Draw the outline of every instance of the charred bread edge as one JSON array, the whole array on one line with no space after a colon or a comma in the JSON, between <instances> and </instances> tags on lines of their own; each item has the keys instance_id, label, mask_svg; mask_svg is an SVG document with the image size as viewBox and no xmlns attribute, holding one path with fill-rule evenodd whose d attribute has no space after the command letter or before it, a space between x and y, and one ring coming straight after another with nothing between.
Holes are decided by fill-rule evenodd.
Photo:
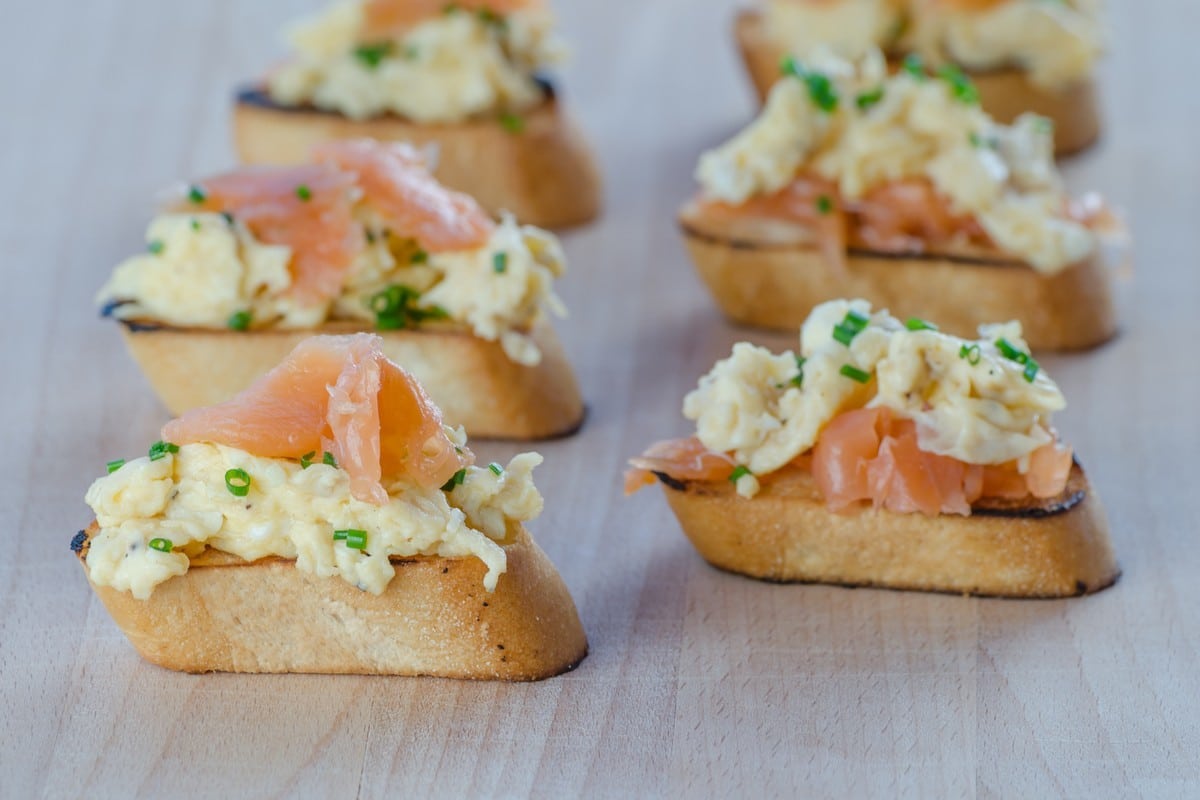
<instances>
[{"instance_id":1,"label":"charred bread edge","mask_svg":"<svg viewBox=\"0 0 1200 800\"><path fill-rule=\"evenodd\" d=\"M436 144L439 152L435 174L447 186L468 193L492 214L509 210L520 222L550 228L565 228L589 222L601 213L602 191L598 165L579 127L563 111L549 82L541 81L545 102L520 115L524 127L518 131L507 131L500 116L472 118L460 123L417 124L395 114L354 121L338 113L306 106L286 106L273 102L261 87L243 88L236 93L234 110L235 146L244 164L295 164L307 162L312 146L336 138L368 137L388 141L408 141L416 145Z\"/></svg>"},{"instance_id":2,"label":"charred bread edge","mask_svg":"<svg viewBox=\"0 0 1200 800\"><path fill-rule=\"evenodd\" d=\"M497 342L485 340L463 330L419 328L377 332L384 338L384 352L414 374L443 412L448 424L465 426L469 436L479 439L543 440L570 436L582 429L587 413L574 372L550 321L543 319L534 323L529 332L543 353L541 363L529 368L510 360ZM362 332L365 327L351 323L332 323L313 329L288 330L266 329L242 332L219 329L178 328L121 320L127 346L153 388L173 414L227 400L277 364L302 340L314 335ZM181 344L191 350L190 356L177 357ZM410 354L406 357L395 356L398 347Z\"/></svg>"},{"instance_id":3,"label":"charred bread edge","mask_svg":"<svg viewBox=\"0 0 1200 800\"><path fill-rule=\"evenodd\" d=\"M1055 124L1055 153L1059 156L1073 155L1091 147L1100 137L1101 120L1094 79L1089 78L1059 90L1048 90L1030 83L1023 70L1013 68L998 68L990 70L968 71L981 93L983 106L998 122L1009 123L1022 113L1031 110L1053 120ZM761 12L755 9L741 9L735 19L735 35L747 71L759 100L763 102L779 75L779 65L784 53L778 48L764 41Z\"/></svg>"},{"instance_id":4,"label":"charred bread edge","mask_svg":"<svg viewBox=\"0 0 1200 800\"><path fill-rule=\"evenodd\" d=\"M1076 460L1067 487L1059 497L1037 501L1024 507L997 505L977 505L970 516L942 515L943 519L960 526L1002 524L1005 520L1052 524L1056 518L1067 519L1069 515L1086 513L1097 517L1098 522L1092 529L1098 551L1090 554L1097 563L1088 565L1096 572L1088 583L1077 576L1067 589L1032 591L1024 590L992 591L903 583L889 583L885 577L875 580L846 580L835 576L794 578L760 574L751 567L739 570L736 565L710 560L692 533L680 522L688 538L708 563L720 570L774 583L828 584L853 588L866 587L984 597L1046 599L1076 596L1098 592L1116 583L1122 573L1113 555L1102 505L1087 481L1086 474ZM699 496L730 501L740 501L733 486L726 481L693 481L679 480L656 470L655 475L669 494ZM819 497L787 496L805 504L820 504L821 510L833 517L841 516L825 509ZM893 515L900 518L915 515Z\"/></svg>"},{"instance_id":5,"label":"charred bread edge","mask_svg":"<svg viewBox=\"0 0 1200 800\"><path fill-rule=\"evenodd\" d=\"M463 679L527 681L540 680L574 670L588 654L588 643L573 600L558 571L524 528L505 547L511 558L518 554L520 577L511 570L502 575L496 591L490 595L482 589L483 565L475 558L392 557L398 575L389 586L402 603L404 595L399 587L406 565L426 567L412 577L419 593L422 576L436 580L458 565L471 573L461 580L478 581L479 603L468 602L476 595L454 599L451 616L436 615L425 621L428 626L391 631L400 637L461 639L463 649L447 658L447 651L433 647L424 666L396 671L383 666L357 663L344 652L332 655L324 669L310 663L302 671L319 674L422 675ZM182 587L193 573L295 563L274 556L250 562L214 550L221 563L193 565L186 574L166 580L147 601L136 600L128 593L92 584L86 562L91 539L100 530L96 521L73 537L71 545L94 591L142 657L161 666L188 672L293 672L276 662L267 669L256 669L245 660L254 647L243 640L233 643L202 642L204 655L198 658L192 638L167 629L155 640L150 615L134 618L172 586ZM305 579L328 590L323 608L357 597L358 591L338 577L320 578L304 573ZM370 633L377 635L397 619L406 620L402 606L363 611L374 615ZM217 624L207 605L202 603L206 621ZM530 578L529 585L513 587L518 577ZM313 629L297 619L297 633ZM462 631L474 633L474 641L463 640ZM535 643L530 650L527 640L536 633ZM475 663L456 663L465 656ZM206 635L214 640L219 632L209 631ZM339 623L335 607L329 614ZM376 596L366 595L372 603L378 603ZM408 610L420 615L425 609ZM338 643L323 642L332 649Z\"/></svg>"}]
</instances>

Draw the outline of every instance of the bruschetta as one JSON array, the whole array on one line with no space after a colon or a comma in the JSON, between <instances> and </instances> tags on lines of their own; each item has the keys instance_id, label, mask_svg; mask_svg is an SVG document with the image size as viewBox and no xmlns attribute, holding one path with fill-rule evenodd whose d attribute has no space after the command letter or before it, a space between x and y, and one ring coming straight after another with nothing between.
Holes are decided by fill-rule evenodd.
<instances>
[{"instance_id":1,"label":"bruschetta","mask_svg":"<svg viewBox=\"0 0 1200 800\"><path fill-rule=\"evenodd\" d=\"M543 460L536 452L517 455L506 465L476 466L462 430L445 426L438 410L415 379L384 356L380 336L361 334L311 337L243 393L225 403L189 412L167 424L145 457L111 462L85 495L96 520L71 542L90 584L137 651L154 664L189 672L293 672L422 675L478 679L536 680L570 670L586 656L587 641L570 594L558 574L523 526L543 509L530 472Z\"/></svg>"},{"instance_id":2,"label":"bruschetta","mask_svg":"<svg viewBox=\"0 0 1200 800\"><path fill-rule=\"evenodd\" d=\"M759 118L728 142L702 156L696 172L701 191L681 210L680 221L688 249L699 273L728 317L743 324L794 330L818 303L841 296L859 296L907 315L938 319L952 334L969 335L990 319L1018 319L1030 344L1039 349L1080 349L1106 342L1116 330L1110 275L1102 257L1121 238L1120 223L1095 194L1073 200L1065 191L1052 158L1050 127L1043 118L1026 114L1010 126L997 124L980 107L974 86L964 74L953 70L931 75L917 64L889 77L881 54L875 50L855 66L835 58L811 66L792 61Z\"/></svg>"},{"instance_id":3,"label":"bruschetta","mask_svg":"<svg viewBox=\"0 0 1200 800\"><path fill-rule=\"evenodd\" d=\"M1066 405L1060 390L1031 355L1017 322L982 327L979 339L962 339L939 331L933 323L914 317L903 322L863 301L836 300L818 306L802 327L800 351L777 354L748 343L737 344L684 400L683 414L697 424L695 436L658 443L632 462L625 481L628 493L659 482L687 537L706 560L719 568L765 580L810 582L1011 597L1062 597L1094 592L1110 586L1119 576L1103 506L1070 448L1055 433L1050 416Z\"/></svg>"},{"instance_id":4,"label":"bruschetta","mask_svg":"<svg viewBox=\"0 0 1200 800\"><path fill-rule=\"evenodd\" d=\"M763 101L780 75L780 64L789 56L806 61L824 49L854 60L875 47L887 53L892 70L901 68L906 57L915 54L933 67L953 66L972 76L984 109L999 122L1011 123L1024 113L1033 112L1053 121L1055 150L1058 155L1072 154L1091 146L1100 135L1101 123L1094 77L1096 63L1103 50L1103 23L1098 3L1088 0L1049 2L1038 0L763 0L758 6L740 11L735 22L736 39L756 92Z\"/></svg>"},{"instance_id":5,"label":"bruschetta","mask_svg":"<svg viewBox=\"0 0 1200 800\"><path fill-rule=\"evenodd\" d=\"M444 188L427 171L420 153L408 145L356 140L321 144L307 164L295 167L253 167L203 180L182 189L147 229L147 251L119 265L97 299L103 310L121 323L129 349L166 405L174 413L226 400L278 363L300 340L317 332L338 333L375 329L382 334L385 352L415 374L453 423L477 437L531 439L570 434L581 424L584 409L575 377L544 312L565 313L551 286L566 266L556 237L506 216L497 224L470 196Z\"/></svg>"},{"instance_id":6,"label":"bruschetta","mask_svg":"<svg viewBox=\"0 0 1200 800\"><path fill-rule=\"evenodd\" d=\"M597 166L582 133L560 105L552 85L540 75L559 58L563 47L553 32L553 19L542 0L474 0L449 4L420 0L348 0L293 28L290 38L295 54L257 84L238 91L234 113L235 141L242 161L249 164L290 165L305 163L314 146L332 140L365 137L437 147L436 175L444 184L472 195L493 214L508 211L527 223L555 229L585 223L599 214L601 189Z\"/></svg>"}]
</instances>

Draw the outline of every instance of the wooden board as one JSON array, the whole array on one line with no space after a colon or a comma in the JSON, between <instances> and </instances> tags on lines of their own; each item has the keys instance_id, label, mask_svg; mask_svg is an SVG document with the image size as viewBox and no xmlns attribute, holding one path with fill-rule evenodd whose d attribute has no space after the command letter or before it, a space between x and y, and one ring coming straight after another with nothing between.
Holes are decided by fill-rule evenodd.
<instances>
[{"instance_id":1,"label":"wooden board","mask_svg":"<svg viewBox=\"0 0 1200 800\"><path fill-rule=\"evenodd\" d=\"M1060 421L1104 494L1125 576L1115 588L1090 598L1058 602L1016 602L757 583L714 571L699 562L655 493L620 498L621 462L655 438L683 433L681 395L739 337L785 347L793 337L748 334L723 324L688 265L672 222L698 153L742 125L753 106L728 34L734 3L696 0L560 0L561 17L576 54L564 73L564 97L594 138L608 179L604 222L566 237L573 270L561 286L573 316L559 328L579 371L592 414L579 437L543 446L546 514L531 527L575 594L591 640L591 655L575 673L545 683L516 686L413 679L179 675L140 662L88 589L66 544L89 517L81 496L108 459L143 452L165 418L109 324L97 319L90 300L115 262L138 249L155 192L177 179L229 165L228 91L278 57L277 28L319 0L175 3L97 0L19 6L0 29L0 258L1 473L0 580L0 796L542 796L1196 796L1200 791L1200 498L1191 464L1200 446L1197 410L1200 277L1200 107L1188 82L1200 69L1200 4L1185 0L1115 4L1114 51L1102 70L1108 130L1099 149L1069 165L1070 185L1102 188L1126 211L1137 234L1137 274L1119 288L1123 335L1091 356L1044 359L1073 402ZM508 457L517 448L487 445L484 459Z\"/></svg>"}]
</instances>

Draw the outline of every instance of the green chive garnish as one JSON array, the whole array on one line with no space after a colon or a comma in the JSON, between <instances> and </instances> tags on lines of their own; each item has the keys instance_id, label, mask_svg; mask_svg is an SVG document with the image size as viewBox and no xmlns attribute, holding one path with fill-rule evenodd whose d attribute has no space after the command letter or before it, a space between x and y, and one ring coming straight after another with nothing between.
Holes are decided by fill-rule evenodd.
<instances>
[{"instance_id":1,"label":"green chive garnish","mask_svg":"<svg viewBox=\"0 0 1200 800\"><path fill-rule=\"evenodd\" d=\"M855 337L865 329L869 323L869 318L852 309L848 311L842 322L835 326L833 333L833 338L844 345L849 346Z\"/></svg>"},{"instance_id":2,"label":"green chive garnish","mask_svg":"<svg viewBox=\"0 0 1200 800\"><path fill-rule=\"evenodd\" d=\"M955 65L947 64L938 69L937 76L948 83L955 98L966 105L979 105L979 93L973 82L962 69Z\"/></svg>"},{"instance_id":3,"label":"green chive garnish","mask_svg":"<svg viewBox=\"0 0 1200 800\"><path fill-rule=\"evenodd\" d=\"M171 540L163 538L154 538L149 541L148 545L150 548L161 552L168 553L172 552L173 548L173 544Z\"/></svg>"},{"instance_id":4,"label":"green chive garnish","mask_svg":"<svg viewBox=\"0 0 1200 800\"><path fill-rule=\"evenodd\" d=\"M382 43L366 44L360 45L355 48L354 53L355 57L365 66L369 69L375 70L385 58L391 54L393 46L391 42L380 42Z\"/></svg>"},{"instance_id":5,"label":"green chive garnish","mask_svg":"<svg viewBox=\"0 0 1200 800\"><path fill-rule=\"evenodd\" d=\"M164 458L168 454L179 453L179 446L172 443L159 440L151 445L148 451L148 455L151 461L155 461Z\"/></svg>"},{"instance_id":6,"label":"green chive garnish","mask_svg":"<svg viewBox=\"0 0 1200 800\"><path fill-rule=\"evenodd\" d=\"M905 57L902 64L902 68L905 72L914 77L923 80L927 77L923 59L917 54L913 53Z\"/></svg>"},{"instance_id":7,"label":"green chive garnish","mask_svg":"<svg viewBox=\"0 0 1200 800\"><path fill-rule=\"evenodd\" d=\"M162 253L165 246L163 241L158 239L150 241L147 245L148 252L157 255Z\"/></svg>"},{"instance_id":8,"label":"green chive garnish","mask_svg":"<svg viewBox=\"0 0 1200 800\"><path fill-rule=\"evenodd\" d=\"M910 331L915 331L926 330L937 331L939 330L937 326L922 319L913 317L915 318L909 318L905 323L905 327Z\"/></svg>"},{"instance_id":9,"label":"green chive garnish","mask_svg":"<svg viewBox=\"0 0 1200 800\"><path fill-rule=\"evenodd\" d=\"M1029 383L1033 383L1035 380L1040 370L1040 366L1036 361L1029 357L1026 362L1023 374L1025 379Z\"/></svg>"},{"instance_id":10,"label":"green chive garnish","mask_svg":"<svg viewBox=\"0 0 1200 800\"><path fill-rule=\"evenodd\" d=\"M300 462L302 469L307 469L313 462L316 455L316 451L310 451L300 457Z\"/></svg>"},{"instance_id":11,"label":"green chive garnish","mask_svg":"<svg viewBox=\"0 0 1200 800\"><path fill-rule=\"evenodd\" d=\"M410 264L422 264L428 262L428 253L423 250L417 250L410 256Z\"/></svg>"},{"instance_id":12,"label":"green chive garnish","mask_svg":"<svg viewBox=\"0 0 1200 800\"><path fill-rule=\"evenodd\" d=\"M201 230L201 224L198 219L192 217L190 223L192 230L197 232Z\"/></svg>"},{"instance_id":13,"label":"green chive garnish","mask_svg":"<svg viewBox=\"0 0 1200 800\"><path fill-rule=\"evenodd\" d=\"M828 113L833 111L837 108L839 99L836 89L828 77L822 73L809 71L793 58L789 56L782 61L781 72L786 75L798 78L805 83L811 102L823 111Z\"/></svg>"},{"instance_id":14,"label":"green chive garnish","mask_svg":"<svg viewBox=\"0 0 1200 800\"><path fill-rule=\"evenodd\" d=\"M441 306L418 306L419 292L407 286L396 284L387 287L370 298L368 305L376 316L376 327L380 330L399 330L429 320L446 319L450 314Z\"/></svg>"},{"instance_id":15,"label":"green chive garnish","mask_svg":"<svg viewBox=\"0 0 1200 800\"><path fill-rule=\"evenodd\" d=\"M507 21L504 17L487 7L478 9L477 16L480 21L487 25L500 29L504 29L507 25Z\"/></svg>"},{"instance_id":16,"label":"green chive garnish","mask_svg":"<svg viewBox=\"0 0 1200 800\"><path fill-rule=\"evenodd\" d=\"M336 469L338 466L337 462L334 456L329 451L325 451L322 458L322 462L326 465L330 466Z\"/></svg>"},{"instance_id":17,"label":"green chive garnish","mask_svg":"<svg viewBox=\"0 0 1200 800\"><path fill-rule=\"evenodd\" d=\"M796 358L796 362L798 373L790 381L791 386L802 387L804 378L804 366L806 362L806 358L798 356Z\"/></svg>"},{"instance_id":18,"label":"green chive garnish","mask_svg":"<svg viewBox=\"0 0 1200 800\"><path fill-rule=\"evenodd\" d=\"M306 202L310 201L312 198L312 193L310 188L305 184L300 184L295 191L296 195L301 201Z\"/></svg>"},{"instance_id":19,"label":"green chive garnish","mask_svg":"<svg viewBox=\"0 0 1200 800\"><path fill-rule=\"evenodd\" d=\"M1003 337L996 340L995 344L1002 354L1009 359L1021 363L1025 363L1028 359L1028 354L1014 346Z\"/></svg>"},{"instance_id":20,"label":"green chive garnish","mask_svg":"<svg viewBox=\"0 0 1200 800\"><path fill-rule=\"evenodd\" d=\"M248 495L251 484L251 477L245 470L238 468L229 469L225 474L225 483L227 488L230 493L237 497L244 497Z\"/></svg>"},{"instance_id":21,"label":"green chive garnish","mask_svg":"<svg viewBox=\"0 0 1200 800\"><path fill-rule=\"evenodd\" d=\"M234 312L227 321L227 325L231 330L240 331L244 331L248 330L252 321L252 312L248 310Z\"/></svg>"},{"instance_id":22,"label":"green chive garnish","mask_svg":"<svg viewBox=\"0 0 1200 800\"><path fill-rule=\"evenodd\" d=\"M125 463L125 459L116 459L106 463L107 474L111 474L120 469Z\"/></svg>"},{"instance_id":23,"label":"green chive garnish","mask_svg":"<svg viewBox=\"0 0 1200 800\"><path fill-rule=\"evenodd\" d=\"M869 382L871 377L869 373L855 367L849 364L844 364L840 370L840 374L861 384L865 384Z\"/></svg>"},{"instance_id":24,"label":"green chive garnish","mask_svg":"<svg viewBox=\"0 0 1200 800\"><path fill-rule=\"evenodd\" d=\"M455 486L461 485L464 483L466 475L466 468L459 470L441 487L442 491L449 491L453 490Z\"/></svg>"},{"instance_id":25,"label":"green chive garnish","mask_svg":"<svg viewBox=\"0 0 1200 800\"><path fill-rule=\"evenodd\" d=\"M333 537L334 541L344 541L348 548L360 550L364 550L367 545L367 532L357 529L345 529L343 530L335 530Z\"/></svg>"},{"instance_id":26,"label":"green chive garnish","mask_svg":"<svg viewBox=\"0 0 1200 800\"><path fill-rule=\"evenodd\" d=\"M823 215L827 215L832 211L834 206L833 201L828 195L822 194L816 199L816 207L819 213Z\"/></svg>"},{"instance_id":27,"label":"green chive garnish","mask_svg":"<svg viewBox=\"0 0 1200 800\"><path fill-rule=\"evenodd\" d=\"M495 462L491 462L488 466L488 469L494 474L498 476L502 475L504 471L502 466Z\"/></svg>"},{"instance_id":28,"label":"green chive garnish","mask_svg":"<svg viewBox=\"0 0 1200 800\"><path fill-rule=\"evenodd\" d=\"M200 185L191 185L188 190L187 196L190 202L194 204L203 204L208 198L207 192Z\"/></svg>"},{"instance_id":29,"label":"green chive garnish","mask_svg":"<svg viewBox=\"0 0 1200 800\"><path fill-rule=\"evenodd\" d=\"M728 480L732 483L736 484L742 477L753 474L745 465L738 465L731 473Z\"/></svg>"},{"instance_id":30,"label":"green chive garnish","mask_svg":"<svg viewBox=\"0 0 1200 800\"><path fill-rule=\"evenodd\" d=\"M499 121L504 130L511 134L517 134L522 133L525 127L525 121L520 115L509 113L505 113L500 116Z\"/></svg>"},{"instance_id":31,"label":"green chive garnish","mask_svg":"<svg viewBox=\"0 0 1200 800\"><path fill-rule=\"evenodd\" d=\"M856 104L859 109L865 110L879 103L884 98L884 88L881 86L869 91L858 94L856 98Z\"/></svg>"},{"instance_id":32,"label":"green chive garnish","mask_svg":"<svg viewBox=\"0 0 1200 800\"><path fill-rule=\"evenodd\" d=\"M502 251L494 254L493 257L493 271L496 273L503 273L507 271L508 258L508 254Z\"/></svg>"},{"instance_id":33,"label":"green chive garnish","mask_svg":"<svg viewBox=\"0 0 1200 800\"><path fill-rule=\"evenodd\" d=\"M964 344L960 348L959 353L959 357L967 360L971 365L975 365L979 364L982 356L980 346L977 344L970 345Z\"/></svg>"}]
</instances>

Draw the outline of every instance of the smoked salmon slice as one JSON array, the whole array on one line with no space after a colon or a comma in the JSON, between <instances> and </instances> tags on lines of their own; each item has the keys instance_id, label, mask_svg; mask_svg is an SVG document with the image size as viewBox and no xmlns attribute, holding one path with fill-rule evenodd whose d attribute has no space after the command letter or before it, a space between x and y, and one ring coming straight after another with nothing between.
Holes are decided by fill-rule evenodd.
<instances>
[{"instance_id":1,"label":"smoked salmon slice","mask_svg":"<svg viewBox=\"0 0 1200 800\"><path fill-rule=\"evenodd\" d=\"M394 228L415 239L422 248L430 252L475 249L486 243L495 229L495 223L471 196L444 187L431 175L419 151L404 143L387 143L369 139L357 139L332 142L317 146L313 152L316 160L353 174L367 199Z\"/></svg>"},{"instance_id":2,"label":"smoked salmon slice","mask_svg":"<svg viewBox=\"0 0 1200 800\"><path fill-rule=\"evenodd\" d=\"M293 280L291 295L302 305L319 305L339 295L346 277L363 247L365 233L352 214L356 200L355 175L323 163L293 167L251 167L202 180L189 189L188 198L177 205L190 209L227 213L243 222L256 238L268 244L288 246L292 251L290 269Z\"/></svg>"},{"instance_id":3,"label":"smoked salmon slice","mask_svg":"<svg viewBox=\"0 0 1200 800\"><path fill-rule=\"evenodd\" d=\"M393 36L429 18L446 12L448 8L452 7L476 13L487 11L500 15L544 6L544 0L457 0L451 4L444 0L369 0L364 7L364 38L369 40Z\"/></svg>"},{"instance_id":4,"label":"smoked salmon slice","mask_svg":"<svg viewBox=\"0 0 1200 800\"><path fill-rule=\"evenodd\" d=\"M654 444L641 456L630 460L631 468L625 474L625 494L632 494L657 480L654 473L661 472L679 480L717 481L729 478L736 466L734 460L727 455L709 450L695 437L662 441Z\"/></svg>"},{"instance_id":5,"label":"smoked salmon slice","mask_svg":"<svg viewBox=\"0 0 1200 800\"><path fill-rule=\"evenodd\" d=\"M299 459L311 452L318 463L326 451L349 476L353 497L382 506L389 501L383 484L404 479L426 489L441 486L474 460L469 450L457 448L443 430L441 413L414 378L383 355L381 337L365 333L343 336L316 336L301 342L283 362L237 396L221 404L193 410L163 426L162 438L177 445L205 442L238 448L257 456Z\"/></svg>"}]
</instances>

